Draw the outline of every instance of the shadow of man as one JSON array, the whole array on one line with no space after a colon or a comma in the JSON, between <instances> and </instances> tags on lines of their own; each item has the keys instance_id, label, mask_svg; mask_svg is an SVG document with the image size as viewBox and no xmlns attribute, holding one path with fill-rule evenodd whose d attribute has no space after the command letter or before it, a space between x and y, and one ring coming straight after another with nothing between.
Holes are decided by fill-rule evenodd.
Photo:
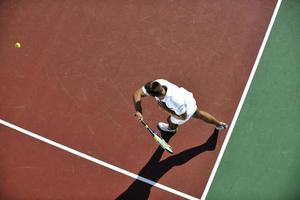
<instances>
[{"instance_id":1,"label":"shadow of man","mask_svg":"<svg viewBox=\"0 0 300 200\"><path fill-rule=\"evenodd\" d=\"M206 151L211 151L215 149L218 137L219 131L215 129L213 133L205 143L186 150L179 153L171 156L161 161L160 160L164 151L160 146L158 148L147 163L138 174L140 176L151 180L155 182L159 182L157 181L172 168L186 163L193 158L202 153ZM149 197L152 185L138 180L135 180L125 191L116 198L116 200L130 200L134 199L145 200ZM173 135L169 133L162 133L162 137L164 138L166 142L170 142L169 141Z\"/></svg>"}]
</instances>

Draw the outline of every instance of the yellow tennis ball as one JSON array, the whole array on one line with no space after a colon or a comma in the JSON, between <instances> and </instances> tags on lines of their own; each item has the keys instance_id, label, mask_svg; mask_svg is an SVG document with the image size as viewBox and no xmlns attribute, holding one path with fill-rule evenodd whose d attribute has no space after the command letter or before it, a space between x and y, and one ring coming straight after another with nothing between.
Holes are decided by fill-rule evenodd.
<instances>
[{"instance_id":1,"label":"yellow tennis ball","mask_svg":"<svg viewBox=\"0 0 300 200\"><path fill-rule=\"evenodd\" d=\"M21 44L18 42L15 43L15 48L21 48Z\"/></svg>"}]
</instances>

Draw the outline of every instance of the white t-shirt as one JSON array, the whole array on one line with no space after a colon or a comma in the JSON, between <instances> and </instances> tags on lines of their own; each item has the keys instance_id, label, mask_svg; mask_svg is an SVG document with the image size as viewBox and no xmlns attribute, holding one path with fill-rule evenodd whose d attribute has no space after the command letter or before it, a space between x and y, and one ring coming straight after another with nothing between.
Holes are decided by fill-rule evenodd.
<instances>
[{"instance_id":1,"label":"white t-shirt","mask_svg":"<svg viewBox=\"0 0 300 200\"><path fill-rule=\"evenodd\" d=\"M158 79L154 81L156 81L167 88L167 92L164 98L165 99L160 100L160 99L156 97L154 98L158 101L164 102L168 108L174 111L177 115L181 115L187 112L187 114L192 114L195 112L196 102L193 97L193 94L185 89L174 84L169 82L169 81L162 79ZM145 95L150 96L150 95L146 90L145 86L144 85L142 89Z\"/></svg>"}]
</instances>

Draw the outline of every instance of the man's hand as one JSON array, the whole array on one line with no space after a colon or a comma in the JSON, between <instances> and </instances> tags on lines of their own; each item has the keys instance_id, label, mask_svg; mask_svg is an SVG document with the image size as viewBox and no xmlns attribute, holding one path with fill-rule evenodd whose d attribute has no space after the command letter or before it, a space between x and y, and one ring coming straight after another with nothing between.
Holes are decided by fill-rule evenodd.
<instances>
[{"instance_id":1,"label":"man's hand","mask_svg":"<svg viewBox=\"0 0 300 200\"><path fill-rule=\"evenodd\" d=\"M140 112L136 112L135 114L135 118L136 117L138 122L139 122L143 120L143 116Z\"/></svg>"},{"instance_id":2,"label":"man's hand","mask_svg":"<svg viewBox=\"0 0 300 200\"><path fill-rule=\"evenodd\" d=\"M187 118L187 114L185 111L185 113L181 115L176 115L178 114L174 115L172 115L176 118L182 120L186 120Z\"/></svg>"},{"instance_id":3,"label":"man's hand","mask_svg":"<svg viewBox=\"0 0 300 200\"><path fill-rule=\"evenodd\" d=\"M162 101L157 101L157 103L160 109L164 110L166 112L171 115L174 115L174 112L169 109L165 104L166 103L160 102Z\"/></svg>"},{"instance_id":4,"label":"man's hand","mask_svg":"<svg viewBox=\"0 0 300 200\"><path fill-rule=\"evenodd\" d=\"M180 115L178 115L173 111L166 106L165 103L158 101L157 102L158 104L160 109L163 109L165 111L169 114L173 116L178 119L182 120L186 120L187 116L187 115L186 111L184 114Z\"/></svg>"}]
</instances>

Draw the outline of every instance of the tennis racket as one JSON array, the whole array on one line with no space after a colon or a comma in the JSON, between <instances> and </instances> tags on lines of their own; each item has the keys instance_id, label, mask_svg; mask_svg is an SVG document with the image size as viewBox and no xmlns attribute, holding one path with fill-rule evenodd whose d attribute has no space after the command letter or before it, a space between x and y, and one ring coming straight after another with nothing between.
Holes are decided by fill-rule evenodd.
<instances>
[{"instance_id":1,"label":"tennis racket","mask_svg":"<svg viewBox=\"0 0 300 200\"><path fill-rule=\"evenodd\" d=\"M172 154L173 154L173 151L171 146L162 138L153 130L142 120L140 121L143 125L153 137L156 142L165 150Z\"/></svg>"}]
</instances>

